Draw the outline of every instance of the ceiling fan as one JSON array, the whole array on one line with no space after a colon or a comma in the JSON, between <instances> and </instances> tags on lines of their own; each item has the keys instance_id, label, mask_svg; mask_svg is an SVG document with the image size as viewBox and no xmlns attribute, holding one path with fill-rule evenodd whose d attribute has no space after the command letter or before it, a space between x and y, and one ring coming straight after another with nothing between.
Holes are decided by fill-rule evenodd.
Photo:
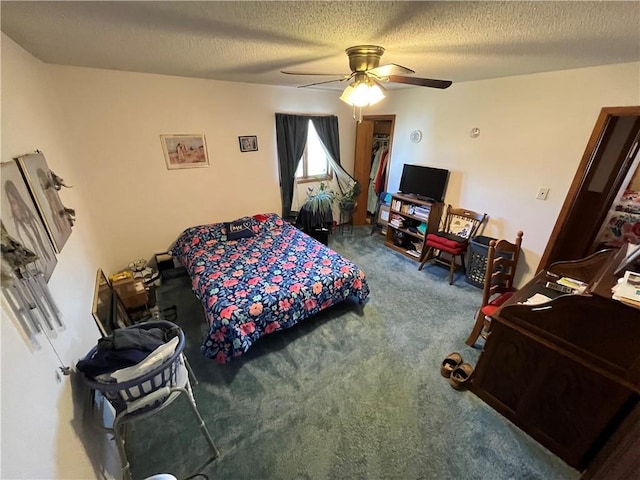
<instances>
[{"instance_id":1,"label":"ceiling fan","mask_svg":"<svg viewBox=\"0 0 640 480\"><path fill-rule=\"evenodd\" d=\"M344 101L355 106L364 106L373 104L384 97L382 83L386 82L407 84L442 89L448 88L452 83L451 81L405 76L416 72L406 67L395 64L379 65L381 57L385 50L383 47L374 45L358 45L346 49L346 53L349 58L350 74L310 73L312 72L281 71L281 73L289 75L318 75L340 77L331 80L323 81L300 86L300 88L341 81L353 80L340 98ZM359 91L360 95L355 94Z\"/></svg>"}]
</instances>

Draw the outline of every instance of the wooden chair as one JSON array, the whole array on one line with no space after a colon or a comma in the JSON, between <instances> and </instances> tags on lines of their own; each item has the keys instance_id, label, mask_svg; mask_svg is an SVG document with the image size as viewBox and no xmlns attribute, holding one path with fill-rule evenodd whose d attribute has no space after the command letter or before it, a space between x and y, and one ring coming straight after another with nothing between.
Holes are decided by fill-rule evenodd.
<instances>
[{"instance_id":1,"label":"wooden chair","mask_svg":"<svg viewBox=\"0 0 640 480\"><path fill-rule=\"evenodd\" d=\"M477 313L473 329L466 341L466 345L473 346L477 340L479 336L483 335L483 330L488 331L491 315L505 302L509 299L515 290L513 284L516 269L521 247L523 232L519 230L514 244L506 240L490 240L487 255L487 264L485 273L483 293L481 305Z\"/></svg>"},{"instance_id":2,"label":"wooden chair","mask_svg":"<svg viewBox=\"0 0 640 480\"><path fill-rule=\"evenodd\" d=\"M461 208L454 208L448 204L445 219L444 228L436 233L427 234L425 245L427 248L419 268L420 271L428 261L433 259L438 263L449 266L449 285L453 284L453 278L456 267L456 258L460 257L462 270L466 273L465 261L464 256L470 240L474 238L479 227L486 220L486 213L479 213L469 210ZM450 258L449 260L442 258L442 254L447 254ZM433 251L438 251L435 255Z\"/></svg>"}]
</instances>

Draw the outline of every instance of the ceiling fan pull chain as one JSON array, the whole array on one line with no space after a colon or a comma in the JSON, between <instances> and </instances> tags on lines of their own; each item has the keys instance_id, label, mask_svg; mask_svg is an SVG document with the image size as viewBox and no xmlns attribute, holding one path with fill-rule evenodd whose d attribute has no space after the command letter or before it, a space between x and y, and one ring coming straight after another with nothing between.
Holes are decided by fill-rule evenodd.
<instances>
[{"instance_id":1,"label":"ceiling fan pull chain","mask_svg":"<svg viewBox=\"0 0 640 480\"><path fill-rule=\"evenodd\" d=\"M362 107L359 107L354 104L352 107L353 111L352 115L353 119L357 121L357 123L361 123L362 121Z\"/></svg>"}]
</instances>

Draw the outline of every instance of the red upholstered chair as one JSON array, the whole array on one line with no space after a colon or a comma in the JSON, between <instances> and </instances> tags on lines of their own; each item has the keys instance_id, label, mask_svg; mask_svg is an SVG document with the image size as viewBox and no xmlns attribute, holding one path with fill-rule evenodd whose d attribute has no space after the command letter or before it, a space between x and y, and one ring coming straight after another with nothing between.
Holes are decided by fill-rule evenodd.
<instances>
[{"instance_id":1,"label":"red upholstered chair","mask_svg":"<svg viewBox=\"0 0 640 480\"><path fill-rule=\"evenodd\" d=\"M428 261L433 259L437 263L443 264L449 267L449 283L453 285L453 278L456 267L456 258L460 257L461 261L460 265L465 273L466 271L464 256L467 249L469 241L474 238L478 229L486 218L486 214L473 211L461 208L454 208L450 205L448 205L443 229L437 233L427 234L425 244L427 248L424 256L419 268L420 271Z\"/></svg>"},{"instance_id":2,"label":"red upholstered chair","mask_svg":"<svg viewBox=\"0 0 640 480\"><path fill-rule=\"evenodd\" d=\"M515 290L513 284L522 241L523 231L518 231L515 243L504 240L490 240L487 255L487 263L484 280L483 296L481 305L476 316L474 327L466 342L470 347L474 345L480 335L484 335L482 330L487 331L490 325L490 319L497 309L509 299Z\"/></svg>"}]
</instances>

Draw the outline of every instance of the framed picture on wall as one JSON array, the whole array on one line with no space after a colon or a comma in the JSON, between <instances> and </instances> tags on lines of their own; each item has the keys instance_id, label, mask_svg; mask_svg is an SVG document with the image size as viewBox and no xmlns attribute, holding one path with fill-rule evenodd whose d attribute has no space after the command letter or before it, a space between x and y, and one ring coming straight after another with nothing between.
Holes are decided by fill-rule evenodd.
<instances>
[{"instance_id":1,"label":"framed picture on wall","mask_svg":"<svg viewBox=\"0 0 640 480\"><path fill-rule=\"evenodd\" d=\"M176 134L172 135L160 135L161 141L166 163L168 169L179 169L205 167L209 167L209 162L206 145L205 136L201 134Z\"/></svg>"},{"instance_id":2,"label":"framed picture on wall","mask_svg":"<svg viewBox=\"0 0 640 480\"><path fill-rule=\"evenodd\" d=\"M65 208L59 196L52 174L42 153L23 155L16 159L39 213L46 230L56 251L60 253L71 233L72 229L71 224L65 212Z\"/></svg>"},{"instance_id":3,"label":"framed picture on wall","mask_svg":"<svg viewBox=\"0 0 640 480\"><path fill-rule=\"evenodd\" d=\"M239 136L240 151L243 152L258 151L258 147L257 136Z\"/></svg>"},{"instance_id":4,"label":"framed picture on wall","mask_svg":"<svg viewBox=\"0 0 640 480\"><path fill-rule=\"evenodd\" d=\"M45 280L49 279L57 263L54 249L18 166L15 161L1 163L1 200L2 222L4 227L9 235L39 257L34 263L39 271L43 273Z\"/></svg>"}]
</instances>

